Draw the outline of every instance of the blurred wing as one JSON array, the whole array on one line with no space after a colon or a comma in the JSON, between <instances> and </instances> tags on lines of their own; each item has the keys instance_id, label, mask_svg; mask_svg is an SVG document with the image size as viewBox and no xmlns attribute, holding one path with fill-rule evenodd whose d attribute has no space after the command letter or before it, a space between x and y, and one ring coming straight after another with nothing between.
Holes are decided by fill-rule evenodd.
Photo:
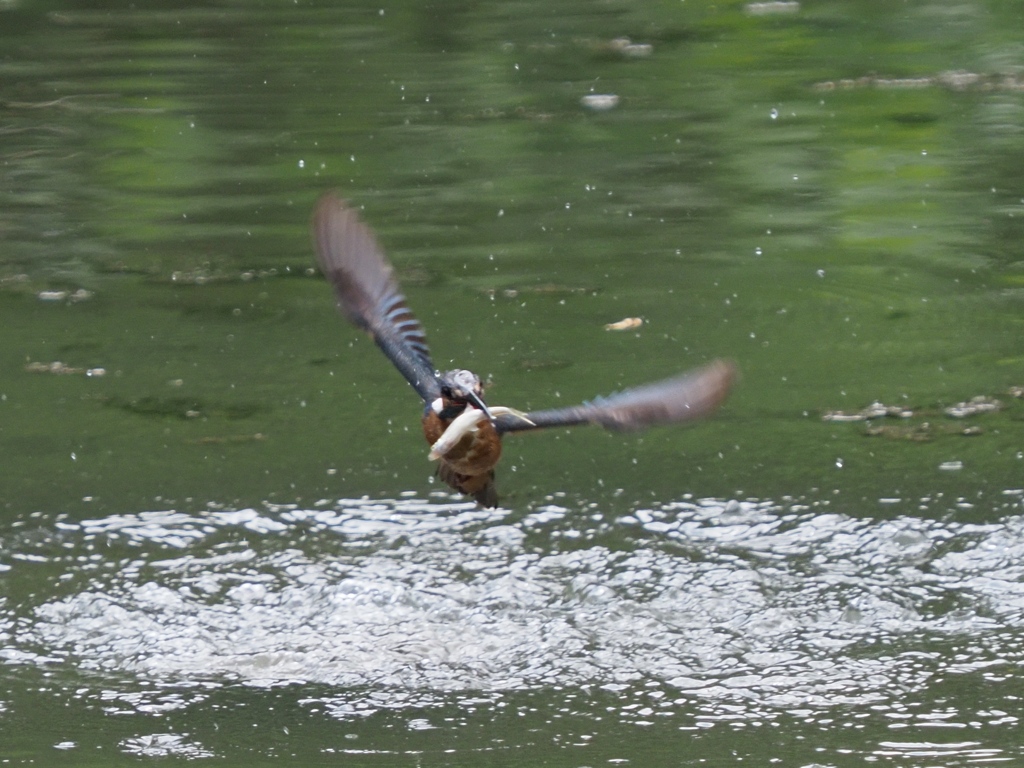
<instances>
[{"instance_id":1,"label":"blurred wing","mask_svg":"<svg viewBox=\"0 0 1024 768\"><path fill-rule=\"evenodd\" d=\"M628 390L573 407L540 411L525 414L529 422L510 413L496 418L496 427L500 433L540 428L588 424L596 424L611 430L632 430L663 424L680 423L698 419L710 414L723 402L736 377L735 364L724 360L717 360L704 367L672 378Z\"/></svg>"},{"instance_id":2,"label":"blurred wing","mask_svg":"<svg viewBox=\"0 0 1024 768\"><path fill-rule=\"evenodd\" d=\"M312 218L312 233L319 267L334 287L338 306L350 321L370 334L376 343L425 401L433 401L440 393L439 387L422 326L409 309L390 265L370 228L359 219L357 212L332 193L325 193L318 202Z\"/></svg>"}]
</instances>

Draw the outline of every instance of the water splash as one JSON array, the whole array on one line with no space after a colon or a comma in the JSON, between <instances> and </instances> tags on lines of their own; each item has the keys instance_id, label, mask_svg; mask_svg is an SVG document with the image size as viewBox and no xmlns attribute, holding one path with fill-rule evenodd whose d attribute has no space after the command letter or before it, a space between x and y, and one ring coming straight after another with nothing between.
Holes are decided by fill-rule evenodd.
<instances>
[{"instance_id":1,"label":"water splash","mask_svg":"<svg viewBox=\"0 0 1024 768\"><path fill-rule=\"evenodd\" d=\"M405 499L394 501L347 500L310 509L289 506L192 514L158 511L42 526L32 534L7 534L1 555L15 584L21 570L47 565L53 590L37 589L17 605L0 603L7 664L66 666L105 680L102 698L123 711L164 712L201 702L211 686L317 685L329 691L303 700L337 718L360 718L381 710L408 710L450 701L494 702L506 694L559 687L598 691L625 717L642 723L656 717L751 719L856 705L917 717L905 698L953 675L969 674L997 682L1024 659L1024 524L1019 517L1021 493L1004 495L1005 517L986 526L904 516L890 520L859 519L790 502L694 500L666 504L616 518L548 503L525 515L477 508L471 504Z\"/></svg>"}]
</instances>

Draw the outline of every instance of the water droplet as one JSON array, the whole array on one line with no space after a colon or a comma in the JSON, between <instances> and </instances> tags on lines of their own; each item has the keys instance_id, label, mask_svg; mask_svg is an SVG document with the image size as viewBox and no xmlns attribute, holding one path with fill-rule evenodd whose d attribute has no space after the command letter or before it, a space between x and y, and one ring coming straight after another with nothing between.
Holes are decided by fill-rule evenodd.
<instances>
[{"instance_id":1,"label":"water droplet","mask_svg":"<svg viewBox=\"0 0 1024 768\"><path fill-rule=\"evenodd\" d=\"M762 255L762 251L761 247L755 247L754 252L755 256L760 256Z\"/></svg>"},{"instance_id":2,"label":"water droplet","mask_svg":"<svg viewBox=\"0 0 1024 768\"><path fill-rule=\"evenodd\" d=\"M301 160L301 158L298 162L298 167L301 168L299 169L304 168L304 160Z\"/></svg>"}]
</instances>

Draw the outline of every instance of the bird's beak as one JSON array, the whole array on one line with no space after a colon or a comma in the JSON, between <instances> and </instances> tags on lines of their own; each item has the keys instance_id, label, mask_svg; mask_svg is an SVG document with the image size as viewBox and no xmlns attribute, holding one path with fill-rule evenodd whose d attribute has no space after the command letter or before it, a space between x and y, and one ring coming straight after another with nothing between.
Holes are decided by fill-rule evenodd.
<instances>
[{"instance_id":1,"label":"bird's beak","mask_svg":"<svg viewBox=\"0 0 1024 768\"><path fill-rule=\"evenodd\" d=\"M494 422L494 416L488 407L479 396L472 392L467 393L467 400L484 413L489 421Z\"/></svg>"}]
</instances>

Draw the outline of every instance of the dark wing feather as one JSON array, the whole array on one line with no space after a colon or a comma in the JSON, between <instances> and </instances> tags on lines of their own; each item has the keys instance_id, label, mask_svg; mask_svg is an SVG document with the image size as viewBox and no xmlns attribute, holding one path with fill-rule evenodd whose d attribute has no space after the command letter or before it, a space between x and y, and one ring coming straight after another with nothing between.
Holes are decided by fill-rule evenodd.
<instances>
[{"instance_id":1,"label":"dark wing feather","mask_svg":"<svg viewBox=\"0 0 1024 768\"><path fill-rule=\"evenodd\" d=\"M370 334L376 343L426 402L439 396L440 390L422 326L409 309L393 271L371 229L360 220L356 211L332 193L325 193L318 202L312 218L312 233L319 267L334 287L339 307L350 321Z\"/></svg>"},{"instance_id":2,"label":"dark wing feather","mask_svg":"<svg viewBox=\"0 0 1024 768\"><path fill-rule=\"evenodd\" d=\"M614 430L631 430L663 424L687 422L709 415L721 404L733 384L736 374L735 364L724 360L716 360L702 368L668 379L621 392L611 396L568 408L539 411L525 414L532 425L513 415L504 415L496 418L496 427L500 433L540 428L576 425L590 423Z\"/></svg>"}]
</instances>

